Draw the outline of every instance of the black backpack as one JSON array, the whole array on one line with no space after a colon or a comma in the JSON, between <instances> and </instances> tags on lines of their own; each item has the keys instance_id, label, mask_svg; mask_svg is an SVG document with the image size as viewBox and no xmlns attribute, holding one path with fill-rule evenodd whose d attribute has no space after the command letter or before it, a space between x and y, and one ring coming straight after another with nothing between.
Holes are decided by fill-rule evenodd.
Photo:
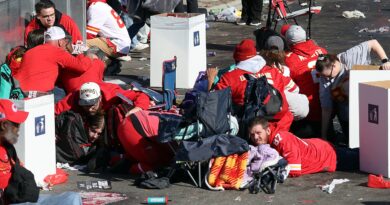
<instances>
[{"instance_id":1,"label":"black backpack","mask_svg":"<svg viewBox=\"0 0 390 205\"><path fill-rule=\"evenodd\" d=\"M81 115L72 111L67 111L62 113L55 118L55 123L56 145L56 158L58 162L73 164L73 163L78 162L87 155L87 151L79 145L88 144L88 138Z\"/></svg>"},{"instance_id":2,"label":"black backpack","mask_svg":"<svg viewBox=\"0 0 390 205\"><path fill-rule=\"evenodd\" d=\"M247 125L256 117L262 117L268 120L275 120L274 116L282 110L283 100L282 96L278 90L270 84L268 83L267 78L263 76L259 78L256 78L248 74L244 75L247 80L247 84L245 92L244 105L242 108L242 114L240 126L241 136L247 139Z\"/></svg>"},{"instance_id":3,"label":"black backpack","mask_svg":"<svg viewBox=\"0 0 390 205\"><path fill-rule=\"evenodd\" d=\"M37 202L39 195L39 189L35 181L33 173L22 166L21 166L14 147L13 145L8 145L6 149L7 149L7 153L10 159L13 159L15 163L12 167L12 175L6 188L4 192L6 199L9 203L11 203Z\"/></svg>"}]
</instances>

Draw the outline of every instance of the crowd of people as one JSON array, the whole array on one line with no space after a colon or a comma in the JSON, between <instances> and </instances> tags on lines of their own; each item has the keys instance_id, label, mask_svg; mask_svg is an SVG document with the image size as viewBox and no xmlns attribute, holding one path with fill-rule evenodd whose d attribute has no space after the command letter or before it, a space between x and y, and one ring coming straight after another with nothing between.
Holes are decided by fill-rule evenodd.
<instances>
[{"instance_id":1,"label":"crowd of people","mask_svg":"<svg viewBox=\"0 0 390 205\"><path fill-rule=\"evenodd\" d=\"M136 34L145 23L135 19L127 9L127 1L87 0L87 38L84 46L81 32L71 17L57 10L54 3L49 0L40 0L35 6L36 16L25 28L25 45L16 47L7 56L6 62L12 71L12 75L19 83L26 98L36 97L40 94L54 93L55 99L57 161L72 164L88 164L85 171L92 172L109 166L112 172L119 171L134 174L140 174L170 165L174 159L175 147L158 141L159 134L165 122L161 115L184 118L183 112L178 105L173 110L165 111L150 109L157 104L148 94L139 90L125 89L118 85L105 82L103 76L112 60L132 60L128 53L133 49L143 49L149 46L138 41ZM294 177L304 174L340 170L352 170L358 168L358 155L355 150L350 150L333 141L333 120L336 115L341 125L344 136L348 136L348 95L349 71L355 64L366 65L371 64L371 51L381 60L381 67L386 70L390 69L390 63L386 54L381 45L375 40L366 41L339 54L330 54L313 40L308 40L305 30L297 25L284 25L280 32L266 38L263 50L257 50L255 41L246 38L236 46L233 55L235 65L223 70L207 68L207 89L199 92L213 92L230 88L233 107L232 117L238 125L244 121L243 111L247 102L248 76L258 79L265 77L268 86L274 88L275 96L279 96L280 108L271 118L261 115L251 118L245 126L231 125L231 127L245 127L248 132L234 132L252 147L248 152L258 151L255 147L267 144L288 162L289 176ZM28 113L18 111L9 100L0 100L0 189L6 190L15 162L9 159L7 149L17 141L19 125L27 118ZM189 138L196 135L195 124L179 125L173 130L174 136L183 134ZM257 24L261 22L247 4L244 8L242 23ZM267 95L258 106L278 104ZM188 12L197 12L197 1L186 1L190 4ZM178 10L183 10L180 4Z\"/></svg>"}]
</instances>

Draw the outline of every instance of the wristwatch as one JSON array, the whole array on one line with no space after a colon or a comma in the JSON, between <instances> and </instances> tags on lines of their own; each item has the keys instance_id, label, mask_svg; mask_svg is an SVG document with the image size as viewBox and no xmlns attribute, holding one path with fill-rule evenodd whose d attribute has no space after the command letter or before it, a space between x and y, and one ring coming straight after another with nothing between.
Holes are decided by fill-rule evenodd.
<instances>
[{"instance_id":1,"label":"wristwatch","mask_svg":"<svg viewBox=\"0 0 390 205\"><path fill-rule=\"evenodd\" d=\"M389 62L389 59L387 58L385 58L381 60L382 64Z\"/></svg>"}]
</instances>

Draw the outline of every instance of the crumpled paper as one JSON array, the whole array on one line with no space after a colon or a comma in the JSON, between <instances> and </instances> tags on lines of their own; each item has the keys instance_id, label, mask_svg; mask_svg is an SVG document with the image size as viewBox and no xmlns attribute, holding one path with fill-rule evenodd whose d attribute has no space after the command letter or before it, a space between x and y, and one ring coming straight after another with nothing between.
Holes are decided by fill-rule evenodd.
<instances>
[{"instance_id":1,"label":"crumpled paper","mask_svg":"<svg viewBox=\"0 0 390 205\"><path fill-rule=\"evenodd\" d=\"M342 14L342 16L349 19L350 18L366 18L365 15L365 14L358 10L353 10L355 11L344 11Z\"/></svg>"},{"instance_id":2,"label":"crumpled paper","mask_svg":"<svg viewBox=\"0 0 390 205\"><path fill-rule=\"evenodd\" d=\"M330 184L322 185L318 185L322 190L323 191L324 191L330 194L332 193L335 187L335 185L341 184L347 182L351 181L348 179L333 179L333 180Z\"/></svg>"},{"instance_id":3,"label":"crumpled paper","mask_svg":"<svg viewBox=\"0 0 390 205\"><path fill-rule=\"evenodd\" d=\"M360 30L359 29L359 33L365 32L370 33L381 33L388 32L390 31L390 27L388 26L383 26L377 29L372 29L364 28Z\"/></svg>"}]
</instances>

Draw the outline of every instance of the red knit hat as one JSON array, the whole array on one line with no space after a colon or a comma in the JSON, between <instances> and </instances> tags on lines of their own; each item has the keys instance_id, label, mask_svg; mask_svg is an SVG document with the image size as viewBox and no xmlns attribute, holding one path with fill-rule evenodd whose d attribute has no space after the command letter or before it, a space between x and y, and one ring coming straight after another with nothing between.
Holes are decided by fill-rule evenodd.
<instances>
[{"instance_id":1,"label":"red knit hat","mask_svg":"<svg viewBox=\"0 0 390 205\"><path fill-rule=\"evenodd\" d=\"M291 26L290 24L284 24L281 28L281 32L280 32L282 36L286 36L285 35L287 31Z\"/></svg>"},{"instance_id":2,"label":"red knit hat","mask_svg":"<svg viewBox=\"0 0 390 205\"><path fill-rule=\"evenodd\" d=\"M246 60L255 56L256 56L256 48L255 43L253 40L249 39L244 39L241 43L236 46L233 57L234 57L235 61L239 62L242 61Z\"/></svg>"}]
</instances>

